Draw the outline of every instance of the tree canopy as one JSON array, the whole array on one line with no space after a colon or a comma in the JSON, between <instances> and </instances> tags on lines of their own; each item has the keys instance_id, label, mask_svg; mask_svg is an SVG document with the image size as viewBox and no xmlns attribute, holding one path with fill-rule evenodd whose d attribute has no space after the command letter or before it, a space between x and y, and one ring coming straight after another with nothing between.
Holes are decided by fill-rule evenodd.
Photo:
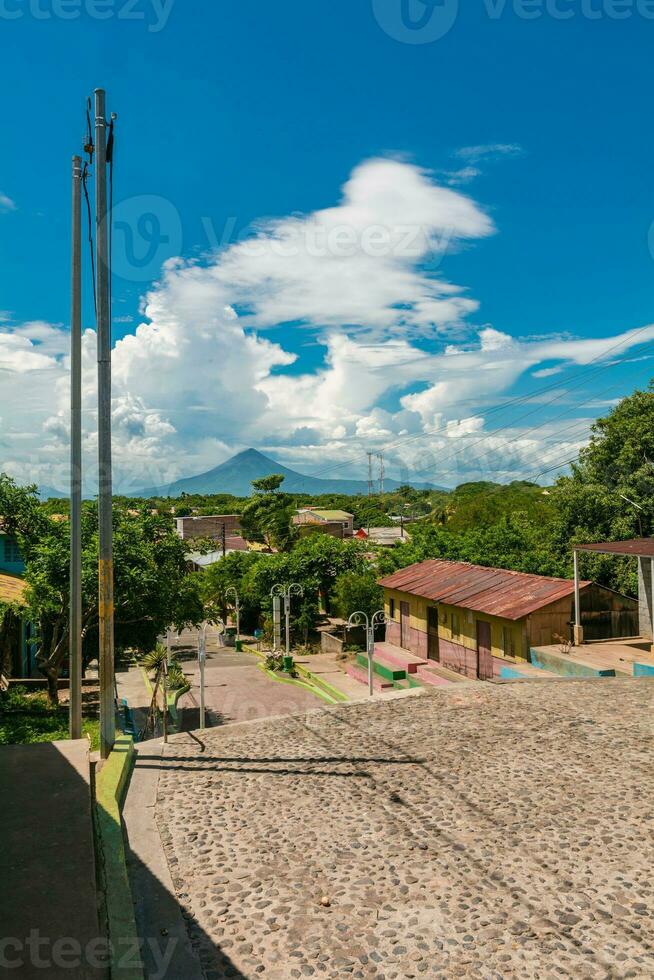
<instances>
[{"instance_id":1,"label":"tree canopy","mask_svg":"<svg viewBox=\"0 0 654 980\"><path fill-rule=\"evenodd\" d=\"M115 641L117 650L131 648L146 650L154 646L157 636L170 625L180 628L201 621L204 615L196 576L187 572L185 545L176 534L170 519L152 514L144 507L136 513L114 506L113 518L114 544ZM28 615L37 628L37 664L48 679L51 700L56 700L57 679L68 655L69 631L69 595L70 531L68 519L53 519L40 505L35 488L20 488L8 476L0 475L0 509L6 529L16 537L26 565ZM97 656L98 599L98 538L97 504L86 501L82 513L82 627L85 662Z\"/></svg>"}]
</instances>

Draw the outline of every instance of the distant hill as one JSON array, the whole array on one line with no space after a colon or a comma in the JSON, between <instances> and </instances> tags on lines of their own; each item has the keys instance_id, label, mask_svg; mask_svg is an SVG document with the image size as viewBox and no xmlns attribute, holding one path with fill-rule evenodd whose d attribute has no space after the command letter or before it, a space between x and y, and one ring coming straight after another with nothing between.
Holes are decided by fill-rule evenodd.
<instances>
[{"instance_id":1,"label":"distant hill","mask_svg":"<svg viewBox=\"0 0 654 980\"><path fill-rule=\"evenodd\" d=\"M42 501L46 501L49 499L68 499L69 495L67 492L55 489L55 488L45 485L39 487L39 495Z\"/></svg>"},{"instance_id":2,"label":"distant hill","mask_svg":"<svg viewBox=\"0 0 654 980\"><path fill-rule=\"evenodd\" d=\"M316 495L334 493L353 495L365 494L369 491L367 481L340 479L325 479L303 475L279 463L254 449L247 449L213 469L197 476L181 479L167 486L146 488L130 495L140 497L179 497L182 493L193 494L229 494L240 497L248 497L252 492L251 482L276 473L283 474L285 478L283 490L289 493ZM387 478L384 485L387 492L396 490L403 484ZM410 484L417 489L432 490L443 489L430 484Z\"/></svg>"}]
</instances>

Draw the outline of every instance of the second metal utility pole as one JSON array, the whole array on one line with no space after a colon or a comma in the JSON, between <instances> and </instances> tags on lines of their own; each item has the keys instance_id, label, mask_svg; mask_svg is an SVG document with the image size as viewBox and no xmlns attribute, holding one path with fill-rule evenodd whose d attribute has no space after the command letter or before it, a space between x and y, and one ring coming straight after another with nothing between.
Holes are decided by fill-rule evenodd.
<instances>
[{"instance_id":1,"label":"second metal utility pole","mask_svg":"<svg viewBox=\"0 0 654 980\"><path fill-rule=\"evenodd\" d=\"M115 742L114 679L114 605L113 582L112 505L111 402L111 351L110 282L108 240L107 190L107 127L104 89L95 89L95 154L97 285L98 432L99 464L99 490L98 509L99 531L99 640L100 688L100 737L102 758L107 758Z\"/></svg>"},{"instance_id":2,"label":"second metal utility pole","mask_svg":"<svg viewBox=\"0 0 654 980\"><path fill-rule=\"evenodd\" d=\"M71 312L71 401L70 542L71 547L70 560L69 693L69 733L71 739L80 739L82 735L82 706L81 702L82 652L81 622L82 616L81 581L81 526L82 478L81 425L81 202L82 158L74 155L72 163L72 247Z\"/></svg>"}]
</instances>

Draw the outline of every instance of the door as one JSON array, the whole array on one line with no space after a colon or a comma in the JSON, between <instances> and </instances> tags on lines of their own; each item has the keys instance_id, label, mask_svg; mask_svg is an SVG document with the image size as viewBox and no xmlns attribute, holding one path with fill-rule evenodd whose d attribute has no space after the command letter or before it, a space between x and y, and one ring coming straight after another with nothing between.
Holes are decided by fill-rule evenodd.
<instances>
[{"instance_id":1,"label":"door","mask_svg":"<svg viewBox=\"0 0 654 980\"><path fill-rule=\"evenodd\" d=\"M400 646L405 649L409 649L410 633L410 607L408 602L400 602Z\"/></svg>"},{"instance_id":2,"label":"door","mask_svg":"<svg viewBox=\"0 0 654 980\"><path fill-rule=\"evenodd\" d=\"M437 608L428 608L428 660L440 661L439 634L439 616Z\"/></svg>"},{"instance_id":3,"label":"door","mask_svg":"<svg viewBox=\"0 0 654 980\"><path fill-rule=\"evenodd\" d=\"M480 680L491 680L493 677L493 666L491 632L491 628L489 623L482 621L477 621L477 675Z\"/></svg>"}]
</instances>

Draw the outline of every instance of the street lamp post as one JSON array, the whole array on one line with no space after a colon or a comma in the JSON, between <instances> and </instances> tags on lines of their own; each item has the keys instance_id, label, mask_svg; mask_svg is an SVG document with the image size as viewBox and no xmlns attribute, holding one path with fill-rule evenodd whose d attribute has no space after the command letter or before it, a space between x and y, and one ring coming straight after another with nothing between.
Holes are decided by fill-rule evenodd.
<instances>
[{"instance_id":1,"label":"street lamp post","mask_svg":"<svg viewBox=\"0 0 654 980\"><path fill-rule=\"evenodd\" d=\"M296 583L286 586L279 584L274 586L270 593L273 598L276 596L284 599L285 624L286 642L286 656L290 657L290 619L291 599L293 595L303 596L304 594L302 586Z\"/></svg>"},{"instance_id":2,"label":"street lamp post","mask_svg":"<svg viewBox=\"0 0 654 980\"><path fill-rule=\"evenodd\" d=\"M198 656L200 691L200 729L205 730L205 668L207 655L206 651L207 639L207 634L209 627L209 623L204 623L198 632ZM212 624L216 627L215 632L219 637L224 631L224 624L220 620L218 624Z\"/></svg>"},{"instance_id":3,"label":"street lamp post","mask_svg":"<svg viewBox=\"0 0 654 980\"><path fill-rule=\"evenodd\" d=\"M225 597L231 596L234 598L234 602L236 617L236 642L240 642L240 600L238 592L235 587L228 587L225 592Z\"/></svg>"},{"instance_id":4,"label":"street lamp post","mask_svg":"<svg viewBox=\"0 0 654 980\"><path fill-rule=\"evenodd\" d=\"M384 609L376 612L370 617L366 613L359 611L352 614L348 621L347 628L348 630L358 626L364 626L366 631L366 640L368 663L368 675L369 695L372 697L374 693L374 677L373 666L375 639L375 628L386 624L386 618Z\"/></svg>"}]
</instances>

